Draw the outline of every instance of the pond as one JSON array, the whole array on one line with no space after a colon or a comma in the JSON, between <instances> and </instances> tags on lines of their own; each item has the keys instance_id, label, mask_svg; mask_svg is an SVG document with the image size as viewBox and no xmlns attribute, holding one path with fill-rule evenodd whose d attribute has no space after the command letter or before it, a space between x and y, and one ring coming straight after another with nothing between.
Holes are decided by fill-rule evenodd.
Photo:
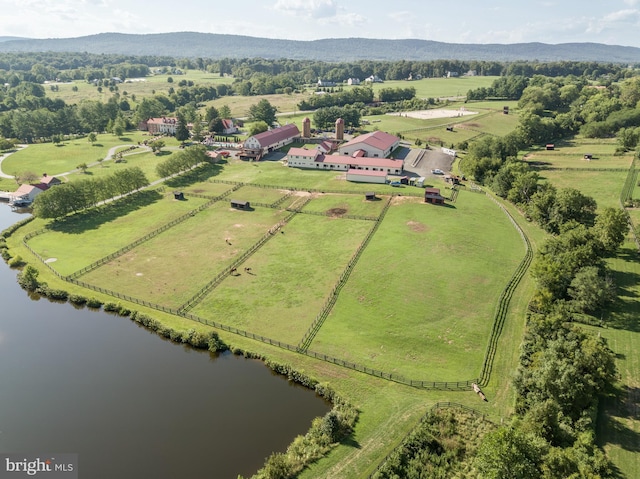
<instances>
[{"instance_id":1,"label":"pond","mask_svg":"<svg viewBox=\"0 0 640 479\"><path fill-rule=\"evenodd\" d=\"M30 297L16 282L16 273L3 260L0 264L0 452L29 453L78 453L80 478L236 478L238 474L249 476L258 470L273 451L284 451L294 437L307 431L313 418L325 414L331 406L313 392L272 373L263 363L226 353L216 355L172 343L146 330L127 318ZM0 204L0 231L25 217Z\"/></svg>"}]
</instances>

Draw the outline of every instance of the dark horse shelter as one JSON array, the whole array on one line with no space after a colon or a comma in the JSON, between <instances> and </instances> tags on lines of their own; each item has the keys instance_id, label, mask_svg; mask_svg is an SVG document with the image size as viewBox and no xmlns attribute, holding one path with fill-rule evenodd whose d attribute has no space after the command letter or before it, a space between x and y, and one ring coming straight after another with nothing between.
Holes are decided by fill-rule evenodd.
<instances>
[{"instance_id":1,"label":"dark horse shelter","mask_svg":"<svg viewBox=\"0 0 640 479\"><path fill-rule=\"evenodd\" d=\"M445 197L441 196L439 188L425 188L425 203L438 204L443 205L445 201Z\"/></svg>"},{"instance_id":2,"label":"dark horse shelter","mask_svg":"<svg viewBox=\"0 0 640 479\"><path fill-rule=\"evenodd\" d=\"M231 200L231 207L237 209L245 210L249 210L251 209L250 204L251 203L247 201Z\"/></svg>"}]
</instances>

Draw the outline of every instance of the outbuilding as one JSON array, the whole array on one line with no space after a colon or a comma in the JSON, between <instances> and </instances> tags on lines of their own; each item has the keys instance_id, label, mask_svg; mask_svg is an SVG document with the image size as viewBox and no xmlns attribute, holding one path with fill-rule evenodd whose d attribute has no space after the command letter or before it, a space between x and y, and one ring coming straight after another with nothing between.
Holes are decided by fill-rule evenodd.
<instances>
[{"instance_id":1,"label":"outbuilding","mask_svg":"<svg viewBox=\"0 0 640 479\"><path fill-rule=\"evenodd\" d=\"M375 192L369 191L370 192L365 192L365 199L371 201L376 200L376 196Z\"/></svg>"},{"instance_id":2,"label":"outbuilding","mask_svg":"<svg viewBox=\"0 0 640 479\"><path fill-rule=\"evenodd\" d=\"M237 209L245 210L249 210L251 208L250 206L250 202L247 201L231 200L231 207Z\"/></svg>"},{"instance_id":3,"label":"outbuilding","mask_svg":"<svg viewBox=\"0 0 640 479\"><path fill-rule=\"evenodd\" d=\"M589 153L585 153L587 154L584 154L584 159L587 160L592 160L593 158L593 154Z\"/></svg>"},{"instance_id":4,"label":"outbuilding","mask_svg":"<svg viewBox=\"0 0 640 479\"><path fill-rule=\"evenodd\" d=\"M441 196L439 188L425 188L425 202L433 204L444 204L445 198Z\"/></svg>"},{"instance_id":5,"label":"outbuilding","mask_svg":"<svg viewBox=\"0 0 640 479\"><path fill-rule=\"evenodd\" d=\"M173 192L174 196L174 199L177 200L184 200L184 193L181 191L175 191Z\"/></svg>"},{"instance_id":6,"label":"outbuilding","mask_svg":"<svg viewBox=\"0 0 640 479\"><path fill-rule=\"evenodd\" d=\"M555 146L556 145L552 144L548 143L550 144L546 144L546 150L554 150Z\"/></svg>"}]
</instances>

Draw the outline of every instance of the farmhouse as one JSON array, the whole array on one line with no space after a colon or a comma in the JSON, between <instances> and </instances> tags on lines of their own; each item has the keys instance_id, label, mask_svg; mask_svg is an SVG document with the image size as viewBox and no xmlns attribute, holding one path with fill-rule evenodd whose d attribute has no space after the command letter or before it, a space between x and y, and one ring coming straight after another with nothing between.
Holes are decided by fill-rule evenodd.
<instances>
[{"instance_id":1,"label":"farmhouse","mask_svg":"<svg viewBox=\"0 0 640 479\"><path fill-rule=\"evenodd\" d=\"M150 133L155 135L160 134L175 135L177 128L178 123L177 118L169 117L163 117L159 118L150 118L139 125L139 129Z\"/></svg>"},{"instance_id":2,"label":"farmhouse","mask_svg":"<svg viewBox=\"0 0 640 479\"><path fill-rule=\"evenodd\" d=\"M62 183L61 180L54 176L49 176L45 173L41 179L40 180L40 184L44 186L45 187L40 189L47 189L53 186L54 186L58 185Z\"/></svg>"},{"instance_id":3,"label":"farmhouse","mask_svg":"<svg viewBox=\"0 0 640 479\"><path fill-rule=\"evenodd\" d=\"M221 119L223 127L222 134L225 135L229 135L234 134L238 132L238 129L234 124L233 120L229 119Z\"/></svg>"},{"instance_id":4,"label":"farmhouse","mask_svg":"<svg viewBox=\"0 0 640 479\"><path fill-rule=\"evenodd\" d=\"M347 84L350 85L359 85L361 82L359 78L350 78L347 80Z\"/></svg>"},{"instance_id":5,"label":"farmhouse","mask_svg":"<svg viewBox=\"0 0 640 479\"><path fill-rule=\"evenodd\" d=\"M359 136L344 144L339 147L339 151L340 155L359 156L387 158L391 153L399 144L399 138L381 131L376 131Z\"/></svg>"},{"instance_id":6,"label":"farmhouse","mask_svg":"<svg viewBox=\"0 0 640 479\"><path fill-rule=\"evenodd\" d=\"M239 156L242 159L252 159L259 161L264 155L276 150L288 144L292 143L295 139L300 137L300 132L298 128L295 124L289 124L249 137L244 143L243 148Z\"/></svg>"},{"instance_id":7,"label":"farmhouse","mask_svg":"<svg viewBox=\"0 0 640 479\"><path fill-rule=\"evenodd\" d=\"M375 173L371 178L376 177L375 181L368 181L366 182L385 183L380 178L386 179L386 174L401 174L403 169L403 160L395 160L383 158L375 158L363 156L358 156L352 157L341 155L325 155L319 149L310 150L302 148L290 148L287 158L289 167L293 167L309 169L347 171L348 175L347 180L351 176L358 174L362 175L366 172ZM351 181L364 181L361 176Z\"/></svg>"}]
</instances>

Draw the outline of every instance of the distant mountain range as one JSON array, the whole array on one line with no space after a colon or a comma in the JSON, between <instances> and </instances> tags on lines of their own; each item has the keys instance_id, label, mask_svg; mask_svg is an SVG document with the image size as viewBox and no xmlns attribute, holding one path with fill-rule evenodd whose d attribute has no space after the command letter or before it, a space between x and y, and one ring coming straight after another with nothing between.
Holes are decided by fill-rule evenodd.
<instances>
[{"instance_id":1,"label":"distant mountain range","mask_svg":"<svg viewBox=\"0 0 640 479\"><path fill-rule=\"evenodd\" d=\"M640 63L640 48L592 43L567 43L554 45L541 43L495 44L461 44L412 39L396 40L357 38L344 38L307 41L283 40L234 35L186 32L155 34L136 34L104 33L74 38L46 39L33 39L9 37L0 37L0 52L37 52L50 51L181 57L228 58L282 58L330 61L383 60L395 61L400 60L429 61L433 60L536 61L587 61L629 63Z\"/></svg>"}]
</instances>

